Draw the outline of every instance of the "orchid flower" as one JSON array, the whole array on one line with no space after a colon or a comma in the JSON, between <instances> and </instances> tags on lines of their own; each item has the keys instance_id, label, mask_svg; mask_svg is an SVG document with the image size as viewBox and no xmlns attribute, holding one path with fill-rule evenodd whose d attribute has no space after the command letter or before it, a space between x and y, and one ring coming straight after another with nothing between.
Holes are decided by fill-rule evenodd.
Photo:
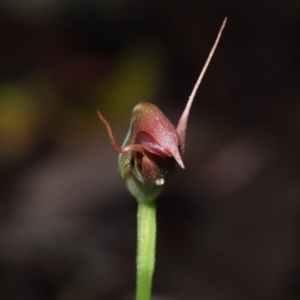
<instances>
[{"instance_id":1,"label":"orchid flower","mask_svg":"<svg viewBox=\"0 0 300 300\"><path fill-rule=\"evenodd\" d=\"M182 158L185 147L185 137L188 118L192 104L199 86L217 45L226 22L225 18L216 40L191 94L176 128L162 112L157 106L147 102L141 102L134 107L132 114L128 132L122 147L118 147L116 142L110 125L100 112L98 112L99 117L106 126L111 143L115 151L119 153L119 172L126 186L132 195L139 201L150 201L156 198L160 193L165 183L175 171L178 166L184 169L184 164Z\"/></svg>"}]
</instances>

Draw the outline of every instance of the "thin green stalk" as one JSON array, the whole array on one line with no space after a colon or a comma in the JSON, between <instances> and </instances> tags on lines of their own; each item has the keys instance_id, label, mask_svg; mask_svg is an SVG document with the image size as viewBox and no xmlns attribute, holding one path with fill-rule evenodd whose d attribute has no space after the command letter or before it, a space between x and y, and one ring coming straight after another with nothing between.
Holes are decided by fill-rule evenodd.
<instances>
[{"instance_id":1,"label":"thin green stalk","mask_svg":"<svg viewBox=\"0 0 300 300\"><path fill-rule=\"evenodd\" d=\"M137 271L136 300L151 300L151 295L152 281L154 269L155 259L156 228L156 204L154 200L153 201L145 202L138 201L137 224Z\"/></svg>"}]
</instances>

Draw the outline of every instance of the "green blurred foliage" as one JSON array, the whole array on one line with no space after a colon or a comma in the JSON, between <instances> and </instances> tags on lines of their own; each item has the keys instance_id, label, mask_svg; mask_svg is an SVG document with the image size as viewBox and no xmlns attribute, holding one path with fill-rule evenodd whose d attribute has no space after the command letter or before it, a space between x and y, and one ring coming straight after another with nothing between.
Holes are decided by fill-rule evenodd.
<instances>
[{"instance_id":1,"label":"green blurred foliage","mask_svg":"<svg viewBox=\"0 0 300 300\"><path fill-rule=\"evenodd\" d=\"M34 92L34 91L27 87L21 82L16 82L6 83L2 82L0 86L0 144L2 145L0 153L0 160L5 161L10 161L19 160L31 151L36 143L36 139L38 139L37 132L39 127L42 126L43 120L45 113L45 108L43 104Z\"/></svg>"},{"instance_id":2,"label":"green blurred foliage","mask_svg":"<svg viewBox=\"0 0 300 300\"><path fill-rule=\"evenodd\" d=\"M100 99L101 110L105 111L106 114L113 115L114 121L124 118L129 119L131 111L135 105L141 101L147 101L147 96L161 83L164 71L166 67L165 58L160 47L154 43L149 41L147 44L142 43L134 46L117 60L100 93ZM123 115L126 111L127 115ZM153 96L151 101L153 102Z\"/></svg>"}]
</instances>

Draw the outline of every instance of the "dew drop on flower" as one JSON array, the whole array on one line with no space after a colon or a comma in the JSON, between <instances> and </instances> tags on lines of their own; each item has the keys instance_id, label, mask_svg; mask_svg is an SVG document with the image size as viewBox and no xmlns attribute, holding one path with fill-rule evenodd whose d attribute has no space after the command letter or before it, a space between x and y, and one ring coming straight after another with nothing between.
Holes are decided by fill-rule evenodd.
<instances>
[{"instance_id":1,"label":"dew drop on flower","mask_svg":"<svg viewBox=\"0 0 300 300\"><path fill-rule=\"evenodd\" d=\"M159 178L155 180L155 184L159 186L163 185L165 181L164 180L163 178Z\"/></svg>"}]
</instances>

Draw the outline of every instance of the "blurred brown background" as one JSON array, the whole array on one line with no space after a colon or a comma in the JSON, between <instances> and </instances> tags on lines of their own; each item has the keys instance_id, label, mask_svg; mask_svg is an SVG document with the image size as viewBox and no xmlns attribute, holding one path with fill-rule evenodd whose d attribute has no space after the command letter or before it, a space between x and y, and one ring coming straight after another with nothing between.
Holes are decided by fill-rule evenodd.
<instances>
[{"instance_id":1,"label":"blurred brown background","mask_svg":"<svg viewBox=\"0 0 300 300\"><path fill-rule=\"evenodd\" d=\"M117 156L111 148L104 126L98 119L95 111L100 110L111 123L117 139L121 145L126 133L132 108L169 78L167 83L148 97L147 101L155 103L176 124L225 16L229 18L223 36L196 97L189 120L184 170L179 170L158 199L158 233L157 260L154 287L155 299L226 300L237 299L300 299L300 293L300 1L280 1L112 1L90 0L64 1L2 0L0 6L0 160L1 165L0 202L0 299L45 300L104 300L133 299L135 280L135 201L126 190L117 173Z\"/></svg>"}]
</instances>

